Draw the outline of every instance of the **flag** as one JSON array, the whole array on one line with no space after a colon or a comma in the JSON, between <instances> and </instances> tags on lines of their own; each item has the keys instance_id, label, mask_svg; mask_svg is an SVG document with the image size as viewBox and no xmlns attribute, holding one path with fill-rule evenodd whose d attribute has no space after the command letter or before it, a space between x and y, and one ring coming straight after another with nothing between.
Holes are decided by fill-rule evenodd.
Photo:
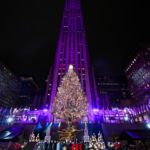
<instances>
[{"instance_id":1,"label":"flag","mask_svg":"<svg viewBox=\"0 0 150 150\"><path fill-rule=\"evenodd\" d=\"M148 107L150 107L150 100L149 98Z\"/></svg>"},{"instance_id":2,"label":"flag","mask_svg":"<svg viewBox=\"0 0 150 150\"><path fill-rule=\"evenodd\" d=\"M18 110L18 112L16 112L16 116L17 115L20 113L21 109L21 106Z\"/></svg>"},{"instance_id":3,"label":"flag","mask_svg":"<svg viewBox=\"0 0 150 150\"><path fill-rule=\"evenodd\" d=\"M24 116L26 108L26 106L23 111L22 116Z\"/></svg>"},{"instance_id":4,"label":"flag","mask_svg":"<svg viewBox=\"0 0 150 150\"><path fill-rule=\"evenodd\" d=\"M10 115L12 112L12 106L10 109Z\"/></svg>"},{"instance_id":5,"label":"flag","mask_svg":"<svg viewBox=\"0 0 150 150\"><path fill-rule=\"evenodd\" d=\"M7 107L3 112L2 114L6 113L7 109Z\"/></svg>"},{"instance_id":6,"label":"flag","mask_svg":"<svg viewBox=\"0 0 150 150\"><path fill-rule=\"evenodd\" d=\"M132 111L131 108L129 106L129 112L131 115Z\"/></svg>"},{"instance_id":7,"label":"flag","mask_svg":"<svg viewBox=\"0 0 150 150\"><path fill-rule=\"evenodd\" d=\"M19 113L21 111L21 107L20 106Z\"/></svg>"},{"instance_id":8,"label":"flag","mask_svg":"<svg viewBox=\"0 0 150 150\"><path fill-rule=\"evenodd\" d=\"M134 106L133 109L134 114L136 114L136 110Z\"/></svg>"},{"instance_id":9,"label":"flag","mask_svg":"<svg viewBox=\"0 0 150 150\"><path fill-rule=\"evenodd\" d=\"M149 111L148 105L147 104L146 107L148 113Z\"/></svg>"},{"instance_id":10,"label":"flag","mask_svg":"<svg viewBox=\"0 0 150 150\"><path fill-rule=\"evenodd\" d=\"M15 116L17 109L17 108L15 108L13 113Z\"/></svg>"},{"instance_id":11,"label":"flag","mask_svg":"<svg viewBox=\"0 0 150 150\"><path fill-rule=\"evenodd\" d=\"M29 112L30 110L30 105L27 111Z\"/></svg>"}]
</instances>

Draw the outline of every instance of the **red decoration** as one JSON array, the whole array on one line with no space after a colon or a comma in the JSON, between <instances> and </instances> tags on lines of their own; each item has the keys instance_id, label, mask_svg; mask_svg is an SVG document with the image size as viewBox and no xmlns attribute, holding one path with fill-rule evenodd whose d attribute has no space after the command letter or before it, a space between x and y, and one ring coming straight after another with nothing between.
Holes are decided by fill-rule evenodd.
<instances>
[{"instance_id":1,"label":"red decoration","mask_svg":"<svg viewBox=\"0 0 150 150\"><path fill-rule=\"evenodd\" d=\"M13 150L17 149L18 150L22 147L21 146L19 143L16 143L13 148Z\"/></svg>"},{"instance_id":2,"label":"red decoration","mask_svg":"<svg viewBox=\"0 0 150 150\"><path fill-rule=\"evenodd\" d=\"M115 146L118 150L120 148L120 144L116 143L114 143L114 148Z\"/></svg>"}]
</instances>

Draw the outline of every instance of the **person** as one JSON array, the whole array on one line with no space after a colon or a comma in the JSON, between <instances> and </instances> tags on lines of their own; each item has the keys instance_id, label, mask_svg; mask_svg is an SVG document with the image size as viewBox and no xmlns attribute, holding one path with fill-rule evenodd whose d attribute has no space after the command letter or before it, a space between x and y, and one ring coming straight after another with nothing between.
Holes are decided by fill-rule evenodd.
<instances>
[{"instance_id":1,"label":"person","mask_svg":"<svg viewBox=\"0 0 150 150\"><path fill-rule=\"evenodd\" d=\"M75 150L76 149L75 144L73 141L71 148L73 150Z\"/></svg>"},{"instance_id":2,"label":"person","mask_svg":"<svg viewBox=\"0 0 150 150\"><path fill-rule=\"evenodd\" d=\"M53 140L51 140L50 145L50 150L54 149L53 148Z\"/></svg>"},{"instance_id":3,"label":"person","mask_svg":"<svg viewBox=\"0 0 150 150\"><path fill-rule=\"evenodd\" d=\"M62 149L66 148L66 141L64 140L62 147Z\"/></svg>"},{"instance_id":4,"label":"person","mask_svg":"<svg viewBox=\"0 0 150 150\"><path fill-rule=\"evenodd\" d=\"M67 142L66 145L67 150L69 150L69 142Z\"/></svg>"},{"instance_id":5,"label":"person","mask_svg":"<svg viewBox=\"0 0 150 150\"><path fill-rule=\"evenodd\" d=\"M54 150L56 150L57 144L55 140L54 143Z\"/></svg>"},{"instance_id":6,"label":"person","mask_svg":"<svg viewBox=\"0 0 150 150\"><path fill-rule=\"evenodd\" d=\"M76 150L78 150L78 143L76 142L75 144ZM76 141L77 141L77 140L76 139Z\"/></svg>"},{"instance_id":7,"label":"person","mask_svg":"<svg viewBox=\"0 0 150 150\"><path fill-rule=\"evenodd\" d=\"M45 150L47 150L48 144L46 140L45 145Z\"/></svg>"},{"instance_id":8,"label":"person","mask_svg":"<svg viewBox=\"0 0 150 150\"><path fill-rule=\"evenodd\" d=\"M80 141L79 146L79 150L82 150L82 143Z\"/></svg>"},{"instance_id":9,"label":"person","mask_svg":"<svg viewBox=\"0 0 150 150\"><path fill-rule=\"evenodd\" d=\"M61 140L60 145L60 150L62 150L63 146L63 142Z\"/></svg>"},{"instance_id":10,"label":"person","mask_svg":"<svg viewBox=\"0 0 150 150\"><path fill-rule=\"evenodd\" d=\"M85 148L85 144L83 140L82 142L82 150L86 149Z\"/></svg>"},{"instance_id":11,"label":"person","mask_svg":"<svg viewBox=\"0 0 150 150\"><path fill-rule=\"evenodd\" d=\"M57 141L57 150L60 150L60 142Z\"/></svg>"},{"instance_id":12,"label":"person","mask_svg":"<svg viewBox=\"0 0 150 150\"><path fill-rule=\"evenodd\" d=\"M72 145L73 145L71 141L69 143L69 150L72 150Z\"/></svg>"},{"instance_id":13,"label":"person","mask_svg":"<svg viewBox=\"0 0 150 150\"><path fill-rule=\"evenodd\" d=\"M85 149L88 150L89 148L88 142L86 142L86 146Z\"/></svg>"}]
</instances>

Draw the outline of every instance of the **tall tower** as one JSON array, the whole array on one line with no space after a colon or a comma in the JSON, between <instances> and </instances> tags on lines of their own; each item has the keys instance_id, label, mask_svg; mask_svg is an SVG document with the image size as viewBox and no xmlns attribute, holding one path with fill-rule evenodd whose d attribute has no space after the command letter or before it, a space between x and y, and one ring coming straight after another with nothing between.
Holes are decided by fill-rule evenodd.
<instances>
[{"instance_id":1,"label":"tall tower","mask_svg":"<svg viewBox=\"0 0 150 150\"><path fill-rule=\"evenodd\" d=\"M90 105L89 110L91 113L88 117L90 122L94 122L94 116L92 115L92 110L96 108L97 109L99 109L99 105L96 86L95 81L94 72L90 65L89 55L85 33L85 29L83 23L82 13L81 11L80 0L66 0L64 13L63 14L62 23L59 36L55 59L54 66L50 68L49 75L47 81L47 87L45 97L43 104L44 109L47 105L49 109L50 109L56 95L57 89L58 87L61 83L62 78L68 70L69 63L70 64L72 64L76 73L79 77L81 84L83 90L85 91ZM53 120L52 113L49 117L49 121Z\"/></svg>"}]
</instances>

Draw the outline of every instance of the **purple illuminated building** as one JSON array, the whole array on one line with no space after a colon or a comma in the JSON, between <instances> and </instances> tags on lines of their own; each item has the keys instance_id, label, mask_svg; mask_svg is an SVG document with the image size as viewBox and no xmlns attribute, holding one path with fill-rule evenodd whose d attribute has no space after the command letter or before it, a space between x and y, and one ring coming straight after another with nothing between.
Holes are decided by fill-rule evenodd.
<instances>
[{"instance_id":1,"label":"purple illuminated building","mask_svg":"<svg viewBox=\"0 0 150 150\"><path fill-rule=\"evenodd\" d=\"M65 7L62 20L62 24L60 30L60 34L58 40L54 65L53 67L50 67L49 75L47 79L47 85L45 97L43 104L43 109L47 107L51 110L51 107L59 85L61 84L62 77L65 75L68 70L69 63L70 64L74 65L74 70L79 77L81 84L82 88L86 93L90 106L89 111L92 111L92 109L99 109L99 105L97 92L94 74L93 68L90 65L89 55L88 50L87 42L86 38L81 9L80 2L79 0L66 0ZM89 121L94 122L94 121L93 117L88 116ZM53 120L53 116L51 113L48 120L51 121Z\"/></svg>"}]
</instances>

